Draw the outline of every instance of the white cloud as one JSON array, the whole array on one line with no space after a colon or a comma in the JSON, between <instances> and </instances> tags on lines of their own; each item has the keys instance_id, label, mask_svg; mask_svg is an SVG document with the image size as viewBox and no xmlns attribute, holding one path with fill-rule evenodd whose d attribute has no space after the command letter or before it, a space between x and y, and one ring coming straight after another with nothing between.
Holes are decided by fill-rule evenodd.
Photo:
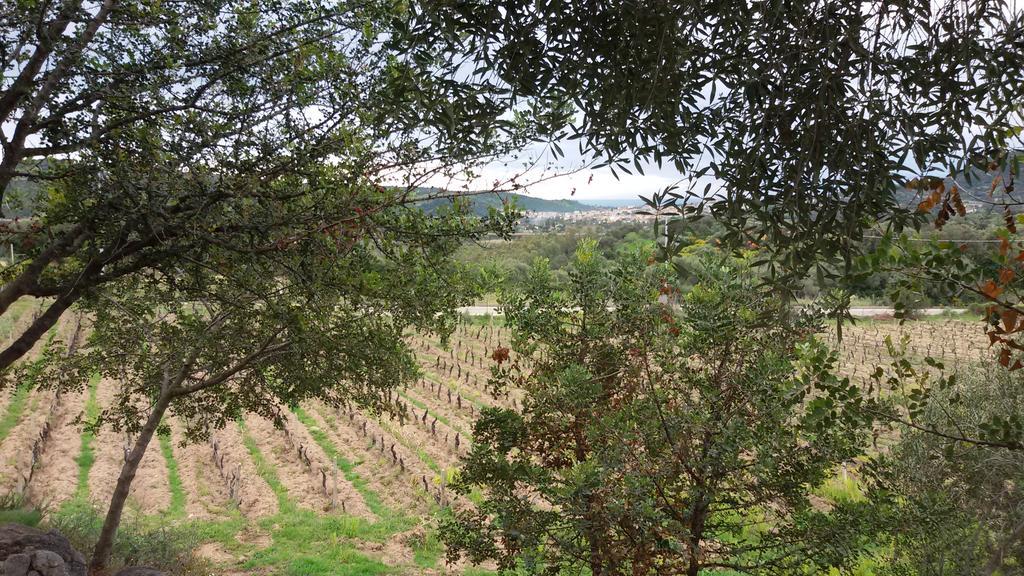
<instances>
[{"instance_id":1,"label":"white cloud","mask_svg":"<svg viewBox=\"0 0 1024 576\"><path fill-rule=\"evenodd\" d=\"M529 170L519 169L499 163L493 163L476 169L473 178L454 181L444 175L428 179L424 185L452 189L468 189L472 190L491 189L497 184L499 188L511 188L512 179L523 187L518 191L531 196L548 199L560 199L571 198L585 202L595 202L603 200L638 200L638 196L648 196L682 180L679 174L673 171L657 170L651 172L645 167L645 174L627 174L619 170L617 179L607 167L595 169L576 167L533 168Z\"/></svg>"}]
</instances>

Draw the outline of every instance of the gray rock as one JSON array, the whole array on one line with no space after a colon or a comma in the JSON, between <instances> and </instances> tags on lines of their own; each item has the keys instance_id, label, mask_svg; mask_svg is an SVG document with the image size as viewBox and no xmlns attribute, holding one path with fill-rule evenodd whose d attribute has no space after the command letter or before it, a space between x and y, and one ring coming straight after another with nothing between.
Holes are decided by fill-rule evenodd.
<instances>
[{"instance_id":1,"label":"gray rock","mask_svg":"<svg viewBox=\"0 0 1024 576\"><path fill-rule=\"evenodd\" d=\"M123 569L115 574L115 576L165 576L167 575L163 572L150 567L129 567Z\"/></svg>"},{"instance_id":2,"label":"gray rock","mask_svg":"<svg viewBox=\"0 0 1024 576\"><path fill-rule=\"evenodd\" d=\"M28 576L42 576L40 573L34 570L30 570L27 575Z\"/></svg>"},{"instance_id":3,"label":"gray rock","mask_svg":"<svg viewBox=\"0 0 1024 576\"><path fill-rule=\"evenodd\" d=\"M66 565L62 557L55 552L48 550L38 550L33 554L32 561L32 568L42 576L68 576Z\"/></svg>"},{"instance_id":4,"label":"gray rock","mask_svg":"<svg viewBox=\"0 0 1024 576\"><path fill-rule=\"evenodd\" d=\"M65 572L67 576L86 576L86 561L83 555L72 547L69 541L56 530L51 530L47 532L31 527L18 524L0 524L0 558L6 558L14 554L23 554L30 555L37 551L49 551L53 552L62 559L65 565ZM10 576L6 572L3 576Z\"/></svg>"},{"instance_id":5,"label":"gray rock","mask_svg":"<svg viewBox=\"0 0 1024 576\"><path fill-rule=\"evenodd\" d=\"M16 553L8 556L4 562L2 572L4 576L26 576L30 568L31 562L31 558L28 554Z\"/></svg>"}]
</instances>

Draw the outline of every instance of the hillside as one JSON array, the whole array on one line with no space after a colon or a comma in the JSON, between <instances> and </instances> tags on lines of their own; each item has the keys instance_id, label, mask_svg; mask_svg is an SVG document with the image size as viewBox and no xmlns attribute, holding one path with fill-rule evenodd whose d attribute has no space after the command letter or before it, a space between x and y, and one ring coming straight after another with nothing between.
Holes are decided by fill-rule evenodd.
<instances>
[{"instance_id":1,"label":"hillside","mask_svg":"<svg viewBox=\"0 0 1024 576\"><path fill-rule=\"evenodd\" d=\"M600 208L584 204L577 201L568 199L554 200L549 200L512 193L486 193L471 197L473 212L479 215L486 215L490 207L501 208L503 201L512 202L522 210L526 212L550 212L567 213L571 212L600 210ZM428 213L449 202L445 199L436 199L422 202L421 207Z\"/></svg>"}]
</instances>

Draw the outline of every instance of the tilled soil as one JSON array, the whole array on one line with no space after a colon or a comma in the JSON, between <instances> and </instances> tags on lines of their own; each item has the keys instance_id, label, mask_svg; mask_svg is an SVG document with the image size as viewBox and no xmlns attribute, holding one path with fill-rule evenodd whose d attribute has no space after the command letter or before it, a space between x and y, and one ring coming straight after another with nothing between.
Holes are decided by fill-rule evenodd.
<instances>
[{"instance_id":1,"label":"tilled soil","mask_svg":"<svg viewBox=\"0 0 1024 576\"><path fill-rule=\"evenodd\" d=\"M13 490L20 491L24 489L31 470L33 457L32 450L43 433L47 422L53 418L57 411L51 412L55 395L53 391L37 389L31 392L25 403L23 411L19 420L0 445L0 492L7 492ZM47 443L39 443L40 448L45 448Z\"/></svg>"},{"instance_id":2,"label":"tilled soil","mask_svg":"<svg viewBox=\"0 0 1024 576\"><path fill-rule=\"evenodd\" d=\"M98 433L94 444L96 455L96 460L89 475L90 500L102 506L108 505L124 462L126 448L130 450L134 439L105 425ZM158 444L158 439L154 437L148 447L131 486L129 494L129 506L144 514L153 514L166 510L170 504L170 495L166 465ZM97 400L103 410L113 403L117 389L117 383L108 379L104 379L99 382L97 390Z\"/></svg>"},{"instance_id":3,"label":"tilled soil","mask_svg":"<svg viewBox=\"0 0 1024 576\"><path fill-rule=\"evenodd\" d=\"M248 432L258 444L263 455L274 468L280 481L288 493L289 499L297 505L319 512L329 511L330 502L320 489L318 484L314 482L312 473L299 459L298 452L299 442L295 439L289 440L281 430L276 430L269 420L255 415L251 415L245 418L245 424Z\"/></svg>"},{"instance_id":4,"label":"tilled soil","mask_svg":"<svg viewBox=\"0 0 1024 576\"><path fill-rule=\"evenodd\" d=\"M406 472L402 472L399 466L394 465L390 456L379 452L379 427L373 422L367 422L368 437L361 436L361 423L367 419L357 416L357 421L350 422L347 416L333 413L325 406L310 404L306 410L339 451L355 464L355 472L366 482L369 489L376 493L388 508L411 515L425 513L430 506L423 496L417 494L416 488L421 481L420 477L426 477L429 485L436 474L411 456L406 457L404 448L396 446L396 452L401 448L406 464ZM371 449L369 435L375 435L377 444ZM330 416L330 423L325 419L325 415Z\"/></svg>"},{"instance_id":5,"label":"tilled soil","mask_svg":"<svg viewBox=\"0 0 1024 576\"><path fill-rule=\"evenodd\" d=\"M50 436L30 486L31 499L45 509L54 509L74 496L77 487L78 473L77 459L81 448L82 423L77 420L82 416L88 393L86 389L78 392L63 395L59 408L52 421Z\"/></svg>"},{"instance_id":6,"label":"tilled soil","mask_svg":"<svg viewBox=\"0 0 1024 576\"><path fill-rule=\"evenodd\" d=\"M172 418L170 423L171 429L172 450L174 454L186 499L185 516L190 519L209 519L222 517L230 505L230 501L226 485L221 480L212 458L212 449L208 443L187 443L183 446L183 428L177 420Z\"/></svg>"},{"instance_id":7,"label":"tilled soil","mask_svg":"<svg viewBox=\"0 0 1024 576\"><path fill-rule=\"evenodd\" d=\"M237 425L230 424L223 429L216 431L211 438L219 446L219 453L223 456L225 477L221 480L226 489L227 476L233 472L237 472L241 478L241 486L239 492L239 508L244 515L250 518L258 518L273 515L278 512L277 498L268 484L257 472L256 467L242 441L241 434ZM215 475L207 479L211 483L216 482L220 473L215 469Z\"/></svg>"},{"instance_id":8,"label":"tilled soil","mask_svg":"<svg viewBox=\"0 0 1024 576\"><path fill-rule=\"evenodd\" d=\"M287 427L295 442L305 447L307 456L311 461L310 469L318 490L324 493L326 485L326 493L331 501L333 510L343 509L345 513L373 521L375 517L364 501L362 496L344 477L342 472L336 469L334 464L312 437L309 431L298 419L294 414L286 411Z\"/></svg>"}]
</instances>

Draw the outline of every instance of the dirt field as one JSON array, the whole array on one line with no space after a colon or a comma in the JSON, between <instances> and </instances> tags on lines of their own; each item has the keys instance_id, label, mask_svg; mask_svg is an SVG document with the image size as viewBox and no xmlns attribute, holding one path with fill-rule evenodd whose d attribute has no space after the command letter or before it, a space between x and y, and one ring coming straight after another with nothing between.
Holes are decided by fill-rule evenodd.
<instances>
[{"instance_id":1,"label":"dirt field","mask_svg":"<svg viewBox=\"0 0 1024 576\"><path fill-rule=\"evenodd\" d=\"M522 398L518 390L495 397L486 387L493 349L508 343L509 335L500 327L462 326L447 347L431 338L409 338L423 370L419 380L396 392L407 413L401 418L378 416L312 402L284 412L285 428L277 429L267 420L253 415L212 434L209 441L183 445L182 424L169 417L170 435L152 443L134 484L128 505L132 513L168 525L188 525L212 535L196 549L219 574L407 574L480 573L480 569L445 565L432 520L443 505L470 506L446 490L448 480L472 444L472 421L485 406L519 407ZM17 491L51 511L79 497L101 508L107 504L130 438L107 429L92 437L82 424L87 413L103 409L115 399L117 382L101 380L88 389L59 397L47 390L0 394L0 419L11 423L0 442L0 492ZM896 322L866 321L845 328L839 349L842 371L858 380L889 360L884 341L887 336L897 344L908 335L907 354L914 358L934 356L953 368L989 354L980 323L930 319L900 327ZM823 337L836 345L835 333ZM62 324L61 335L74 329Z\"/></svg>"}]
</instances>

